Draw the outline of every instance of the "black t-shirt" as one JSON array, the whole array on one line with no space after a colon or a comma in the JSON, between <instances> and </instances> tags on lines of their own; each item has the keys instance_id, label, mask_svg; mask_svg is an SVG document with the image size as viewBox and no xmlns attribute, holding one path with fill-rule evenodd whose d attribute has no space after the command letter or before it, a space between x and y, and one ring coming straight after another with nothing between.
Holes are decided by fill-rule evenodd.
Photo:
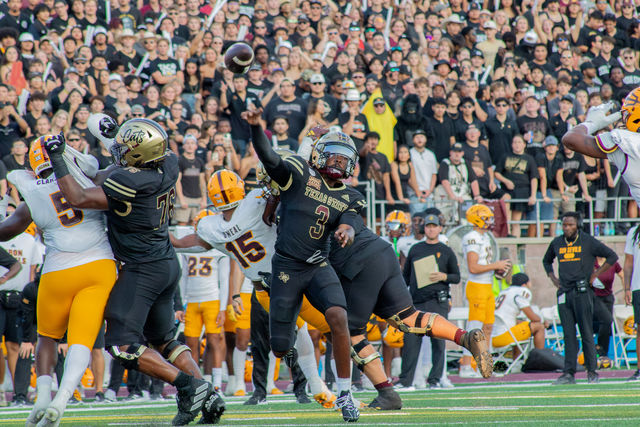
<instances>
[{"instance_id":1,"label":"black t-shirt","mask_svg":"<svg viewBox=\"0 0 640 427\"><path fill-rule=\"evenodd\" d=\"M456 130L456 141L461 142L466 142L466 132L470 125L469 123L464 120L461 115L457 120L454 121L454 125ZM480 130L481 133L480 140L484 140L488 138L484 122L474 117L471 124L475 125L476 128Z\"/></svg>"},{"instance_id":2,"label":"black t-shirt","mask_svg":"<svg viewBox=\"0 0 640 427\"><path fill-rule=\"evenodd\" d=\"M464 159L470 166L484 171L484 176L477 176L479 186L481 195L486 195L490 193L489 188L490 183L488 170L492 167L491 158L489 152L484 145L480 144L476 147L472 147L466 143L463 143Z\"/></svg>"},{"instance_id":3,"label":"black t-shirt","mask_svg":"<svg viewBox=\"0 0 640 427\"><path fill-rule=\"evenodd\" d=\"M241 113L247 110L247 104L250 102L254 104L255 108L261 108L262 105L259 99L254 93L246 92L244 101L234 92L232 92L228 89L226 94L228 103L228 107L231 129L232 138L245 141L249 141L251 136L250 127L245 120L240 117Z\"/></svg>"},{"instance_id":4,"label":"black t-shirt","mask_svg":"<svg viewBox=\"0 0 640 427\"><path fill-rule=\"evenodd\" d=\"M17 122L13 121L10 117L9 122L6 126L0 124L0 156L4 156L8 155L11 151L12 146L14 141L26 135L21 129Z\"/></svg>"},{"instance_id":5,"label":"black t-shirt","mask_svg":"<svg viewBox=\"0 0 640 427\"><path fill-rule=\"evenodd\" d=\"M179 174L178 157L170 153L158 169L140 169L132 167L120 167L113 170L102 186L107 197L109 208L106 212L108 235L115 257L122 262L142 263L170 259L174 259L176 255L169 239L168 228L176 199L175 185Z\"/></svg>"},{"instance_id":6,"label":"black t-shirt","mask_svg":"<svg viewBox=\"0 0 640 427\"><path fill-rule=\"evenodd\" d=\"M451 136L455 137L455 128L454 123L450 118L445 115L442 122L441 122L434 118L428 118L426 122L427 126L427 148L431 150L436 156L437 161L440 162L444 159L448 158L451 145Z\"/></svg>"},{"instance_id":7,"label":"black t-shirt","mask_svg":"<svg viewBox=\"0 0 640 427\"><path fill-rule=\"evenodd\" d=\"M533 157L527 154L523 154L519 155L515 154L506 154L496 167L496 171L514 183L514 189L527 189L527 192L530 192L531 184L531 180L538 177L537 166Z\"/></svg>"},{"instance_id":8,"label":"black t-shirt","mask_svg":"<svg viewBox=\"0 0 640 427\"><path fill-rule=\"evenodd\" d=\"M299 145L298 141L290 137L288 137L284 140L278 140L278 147L282 149L288 149L294 152L297 152Z\"/></svg>"},{"instance_id":9,"label":"black t-shirt","mask_svg":"<svg viewBox=\"0 0 640 427\"><path fill-rule=\"evenodd\" d=\"M353 131L358 131L367 133L369 130L368 122L366 116L360 112L354 119L353 124ZM338 126L343 127L350 120L350 116L349 112L342 112L338 117ZM357 138L352 135L350 135L355 144L358 151L363 147L364 141L363 139Z\"/></svg>"},{"instance_id":10,"label":"black t-shirt","mask_svg":"<svg viewBox=\"0 0 640 427\"><path fill-rule=\"evenodd\" d=\"M289 122L289 134L292 138L297 139L305 125L307 118L307 103L303 100L299 99L295 99L289 102L283 100L279 97L275 97L266 106L263 114L268 126L271 127L276 117L283 116L287 118Z\"/></svg>"},{"instance_id":11,"label":"black t-shirt","mask_svg":"<svg viewBox=\"0 0 640 427\"><path fill-rule=\"evenodd\" d=\"M104 169L113 164L113 157L109 155L104 155L101 150L102 149L98 148L94 150L90 153L98 160L99 169Z\"/></svg>"},{"instance_id":12,"label":"black t-shirt","mask_svg":"<svg viewBox=\"0 0 640 427\"><path fill-rule=\"evenodd\" d=\"M382 153L378 152L374 153L370 152L366 155L360 157L361 176L366 180L373 179L375 182L375 198L383 201L386 197L383 179L384 173L391 173L391 167L387 157Z\"/></svg>"},{"instance_id":13,"label":"black t-shirt","mask_svg":"<svg viewBox=\"0 0 640 427\"><path fill-rule=\"evenodd\" d=\"M449 285L458 283L460 280L460 274L458 261L452 249L448 246L440 242L435 244L432 244L422 241L411 247L404 265L403 274L406 283L408 284L414 303L421 303L436 298L439 291L449 291ZM448 274L446 280L434 283L418 289L418 280L414 263L426 258L429 256L434 256L438 267L438 271Z\"/></svg>"},{"instance_id":14,"label":"black t-shirt","mask_svg":"<svg viewBox=\"0 0 640 427\"><path fill-rule=\"evenodd\" d=\"M136 9L132 7L127 11L125 12L119 9L113 10L112 16L119 19L124 29L130 29L135 30L138 26L142 24L142 18L140 12Z\"/></svg>"},{"instance_id":15,"label":"black t-shirt","mask_svg":"<svg viewBox=\"0 0 640 427\"><path fill-rule=\"evenodd\" d=\"M500 122L496 116L490 118L485 122L485 126L489 142L489 152L494 165L498 163L506 153L511 153L512 151L511 144L514 136L520 133L518 125L516 121L506 117L504 122Z\"/></svg>"},{"instance_id":16,"label":"black t-shirt","mask_svg":"<svg viewBox=\"0 0 640 427\"><path fill-rule=\"evenodd\" d=\"M534 118L524 115L517 118L517 123L521 134L525 135L525 141L527 142L526 153L534 156L540 152L542 152L542 144L547 135L551 135L551 128L547 119L539 115ZM525 134L529 132L533 132L533 137L529 140Z\"/></svg>"},{"instance_id":17,"label":"black t-shirt","mask_svg":"<svg viewBox=\"0 0 640 427\"><path fill-rule=\"evenodd\" d=\"M247 91L255 95L258 99L262 99L273 86L269 81L265 80L259 85L254 83L249 80L247 86Z\"/></svg>"},{"instance_id":18,"label":"black t-shirt","mask_svg":"<svg viewBox=\"0 0 640 427\"><path fill-rule=\"evenodd\" d=\"M557 153L552 160L549 160L546 154L539 154L535 159L538 168L544 168L546 175L547 184L547 188L550 189L559 190L558 184L556 179L556 175L558 170L562 169L563 163L562 157Z\"/></svg>"},{"instance_id":19,"label":"black t-shirt","mask_svg":"<svg viewBox=\"0 0 640 427\"><path fill-rule=\"evenodd\" d=\"M179 168L181 175L181 181L183 196L191 198L202 198L202 190L200 187L200 173L205 173L205 166L201 159L196 156L194 159L188 159L181 154L178 161Z\"/></svg>"},{"instance_id":20,"label":"black t-shirt","mask_svg":"<svg viewBox=\"0 0 640 427\"><path fill-rule=\"evenodd\" d=\"M578 174L586 170L587 166L582 155L578 153L574 153L572 157L568 158L566 155L562 156L563 180L566 186L572 186L578 184Z\"/></svg>"},{"instance_id":21,"label":"black t-shirt","mask_svg":"<svg viewBox=\"0 0 640 427\"><path fill-rule=\"evenodd\" d=\"M154 72L159 71L162 76L169 77L175 77L180 69L178 61L172 58L163 59L157 58L151 62L149 73L150 77ZM162 86L162 85L156 82L157 85Z\"/></svg>"},{"instance_id":22,"label":"black t-shirt","mask_svg":"<svg viewBox=\"0 0 640 427\"><path fill-rule=\"evenodd\" d=\"M124 64L125 70L135 72L140 63L142 59L141 55L134 51L133 57L128 56L121 51L117 51L114 56L116 60L117 60Z\"/></svg>"},{"instance_id":23,"label":"black t-shirt","mask_svg":"<svg viewBox=\"0 0 640 427\"><path fill-rule=\"evenodd\" d=\"M452 186L469 184L478 179L472 168L470 163L465 160L457 165L453 164L449 158L444 161L440 162L438 170L438 184L445 180L448 180ZM465 182L464 178L464 172L463 167L467 169L467 177ZM453 179L450 171L453 167Z\"/></svg>"},{"instance_id":24,"label":"black t-shirt","mask_svg":"<svg viewBox=\"0 0 640 427\"><path fill-rule=\"evenodd\" d=\"M566 120L563 120L559 113L551 118L550 123L551 130L553 135L560 141L568 129L567 121L571 118L575 116L569 115Z\"/></svg>"},{"instance_id":25,"label":"black t-shirt","mask_svg":"<svg viewBox=\"0 0 640 427\"><path fill-rule=\"evenodd\" d=\"M23 170L27 169L27 160L25 155L25 161L21 164L15 159L13 155L9 154L2 158L2 163L6 166L7 172L9 172L13 170Z\"/></svg>"}]
</instances>

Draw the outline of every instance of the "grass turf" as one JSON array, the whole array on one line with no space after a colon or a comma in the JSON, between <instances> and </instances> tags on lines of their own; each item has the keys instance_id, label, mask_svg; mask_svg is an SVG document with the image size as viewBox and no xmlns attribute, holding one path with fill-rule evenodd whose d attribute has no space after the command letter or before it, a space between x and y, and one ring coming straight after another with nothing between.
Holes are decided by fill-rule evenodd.
<instances>
[{"instance_id":1,"label":"grass turf","mask_svg":"<svg viewBox=\"0 0 640 427\"><path fill-rule=\"evenodd\" d=\"M425 390L401 393L404 405L403 409L398 411L375 411L363 410L358 425L392 426L413 425L479 425L498 424L548 426L568 425L572 426L593 425L640 426L640 383L629 383L618 381L603 381L599 384L587 385L585 380L576 385L568 386L548 386L549 382L541 383L536 382L515 384L461 385L454 389L433 391ZM304 405L296 404L291 395L269 397L269 405L243 406L244 398L227 398L227 410L220 425L266 426L323 426L331 424L344 424L339 412L324 409L315 403ZM93 405L89 402L79 405L68 407L61 425L90 426L151 426L168 425L175 413L175 401L165 400L157 402L130 404L122 403ZM0 426L23 425L30 408L0 408ZM356 397L368 403L374 396L373 392L356 393Z\"/></svg>"}]
</instances>

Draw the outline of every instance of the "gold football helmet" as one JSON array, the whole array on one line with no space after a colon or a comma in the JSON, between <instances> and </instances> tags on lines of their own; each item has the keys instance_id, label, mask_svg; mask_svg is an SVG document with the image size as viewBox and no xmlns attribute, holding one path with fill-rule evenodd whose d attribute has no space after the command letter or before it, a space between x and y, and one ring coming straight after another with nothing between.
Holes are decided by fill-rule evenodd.
<instances>
[{"instance_id":1,"label":"gold football helmet","mask_svg":"<svg viewBox=\"0 0 640 427\"><path fill-rule=\"evenodd\" d=\"M322 174L327 176L332 179L345 179L352 176L359 158L358 151L351 137L342 132L336 131L331 131L321 137L315 144L312 149L310 163ZM334 156L339 156L346 159L347 163L343 170L337 163L330 166L327 165L327 161Z\"/></svg>"},{"instance_id":2,"label":"gold football helmet","mask_svg":"<svg viewBox=\"0 0 640 427\"><path fill-rule=\"evenodd\" d=\"M40 176L43 171L52 168L52 166L48 155L44 147L44 143L52 136L42 136L33 141L31 144L28 155L29 159L29 163L31 168L37 176Z\"/></svg>"},{"instance_id":3,"label":"gold football helmet","mask_svg":"<svg viewBox=\"0 0 640 427\"><path fill-rule=\"evenodd\" d=\"M625 98L622 105L622 114L623 122L628 130L634 132L638 132L640 129L640 86L631 91Z\"/></svg>"},{"instance_id":4,"label":"gold football helmet","mask_svg":"<svg viewBox=\"0 0 640 427\"><path fill-rule=\"evenodd\" d=\"M237 207L240 202L245 196L244 181L235 173L226 169L222 169L213 174L210 179L207 187L209 196L215 207L218 211L225 211Z\"/></svg>"},{"instance_id":5,"label":"gold football helmet","mask_svg":"<svg viewBox=\"0 0 640 427\"><path fill-rule=\"evenodd\" d=\"M269 175L261 162L259 162L256 168L256 177L258 182L262 184L265 188L265 196L271 195L274 196L278 196L280 193L280 189L277 183L273 181ZM296 154L288 149L276 149L274 150L283 160L291 156Z\"/></svg>"},{"instance_id":6,"label":"gold football helmet","mask_svg":"<svg viewBox=\"0 0 640 427\"><path fill-rule=\"evenodd\" d=\"M401 236L405 234L411 222L409 215L405 212L400 210L394 210L388 214L385 219L385 224L388 233L391 231L400 231Z\"/></svg>"},{"instance_id":7,"label":"gold football helmet","mask_svg":"<svg viewBox=\"0 0 640 427\"><path fill-rule=\"evenodd\" d=\"M494 215L490 208L485 205L481 204L475 204L468 209L466 213L466 218L469 223L482 229L489 229L493 225L494 221Z\"/></svg>"},{"instance_id":8,"label":"gold football helmet","mask_svg":"<svg viewBox=\"0 0 640 427\"><path fill-rule=\"evenodd\" d=\"M633 315L628 317L625 321L623 325L623 329L626 335L635 335L637 330L636 331L636 326L634 318L634 316Z\"/></svg>"},{"instance_id":9,"label":"gold football helmet","mask_svg":"<svg viewBox=\"0 0 640 427\"><path fill-rule=\"evenodd\" d=\"M148 167L155 163L162 161L168 154L168 136L164 129L154 121L146 118L135 118L127 121L120 127L114 141L114 143L110 148L111 154L113 155L115 164L122 166L144 167Z\"/></svg>"},{"instance_id":10,"label":"gold football helmet","mask_svg":"<svg viewBox=\"0 0 640 427\"><path fill-rule=\"evenodd\" d=\"M209 209L203 209L196 215L193 221L194 225L194 230L198 231L197 230L197 227L200 220L207 216L213 215L216 213Z\"/></svg>"}]
</instances>

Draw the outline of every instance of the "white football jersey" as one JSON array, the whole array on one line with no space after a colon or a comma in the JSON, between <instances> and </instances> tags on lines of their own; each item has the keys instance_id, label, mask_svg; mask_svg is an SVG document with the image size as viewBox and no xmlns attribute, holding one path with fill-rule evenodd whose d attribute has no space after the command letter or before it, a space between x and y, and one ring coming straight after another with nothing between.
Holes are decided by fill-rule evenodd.
<instances>
[{"instance_id":1,"label":"white football jersey","mask_svg":"<svg viewBox=\"0 0 640 427\"><path fill-rule=\"evenodd\" d=\"M640 134L623 129L614 129L613 131L600 134L595 138L602 151L608 154L608 159L616 165L629 187L631 195L636 201L640 203Z\"/></svg>"},{"instance_id":2,"label":"white football jersey","mask_svg":"<svg viewBox=\"0 0 640 427\"><path fill-rule=\"evenodd\" d=\"M531 305L532 295L531 291L527 288L520 286L511 286L502 290L496 299L496 305L495 309L496 321L492 332L492 336L498 336L510 329L518 323L517 317L521 310Z\"/></svg>"},{"instance_id":3,"label":"white football jersey","mask_svg":"<svg viewBox=\"0 0 640 427\"><path fill-rule=\"evenodd\" d=\"M246 195L234 212L230 221L225 221L222 215L213 215L204 217L198 224L197 231L198 236L215 248L227 254L237 261L242 268L246 277L252 281L261 281L260 272L271 273L271 259L274 253L274 246L277 235L276 225L267 226L261 218L267 202L262 197L263 190L259 189L254 189Z\"/></svg>"},{"instance_id":4,"label":"white football jersey","mask_svg":"<svg viewBox=\"0 0 640 427\"><path fill-rule=\"evenodd\" d=\"M43 273L71 268L101 259L114 259L107 237L104 216L101 211L75 209L67 202L59 188L53 174L47 179L36 178L31 172L24 170L13 170L7 176L8 181L16 186L29 208L33 221L42 232L46 251Z\"/></svg>"},{"instance_id":5,"label":"white football jersey","mask_svg":"<svg viewBox=\"0 0 640 427\"><path fill-rule=\"evenodd\" d=\"M466 262L468 253L473 252L478 253L478 265L488 265L492 263L493 255L491 241L488 233L481 233L475 230L473 230L465 235L462 240L462 246L464 257L464 261ZM479 274L475 274L469 273L468 281L483 284L491 284L493 279L493 272L491 271Z\"/></svg>"},{"instance_id":6,"label":"white football jersey","mask_svg":"<svg viewBox=\"0 0 640 427\"><path fill-rule=\"evenodd\" d=\"M1 285L0 290L7 291L22 291L25 285L30 282L31 265L42 264L42 254L34 237L27 233L23 233L8 241L4 242L0 242L0 246L4 249L12 256L19 261L22 267L21 271L17 275L6 282L5 284ZM8 270L0 266L0 276Z\"/></svg>"},{"instance_id":7,"label":"white football jersey","mask_svg":"<svg viewBox=\"0 0 640 427\"><path fill-rule=\"evenodd\" d=\"M629 230L627 234L624 252L626 254L633 255L633 272L640 272L640 242L635 242L634 240L635 232L638 226L636 225ZM632 291L640 290L640 274L632 275L631 280L630 287Z\"/></svg>"}]
</instances>

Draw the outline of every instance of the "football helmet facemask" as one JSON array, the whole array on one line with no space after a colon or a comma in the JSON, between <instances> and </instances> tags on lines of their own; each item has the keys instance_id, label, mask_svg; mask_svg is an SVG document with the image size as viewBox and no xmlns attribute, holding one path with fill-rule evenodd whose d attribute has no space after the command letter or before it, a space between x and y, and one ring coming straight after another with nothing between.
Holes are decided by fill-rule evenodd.
<instances>
[{"instance_id":1,"label":"football helmet facemask","mask_svg":"<svg viewBox=\"0 0 640 427\"><path fill-rule=\"evenodd\" d=\"M168 136L164 129L158 124L152 120L144 118L135 118L127 121L120 127L116 135L114 143L109 149L114 159L114 164L122 166L145 167L151 167L155 163L161 162L169 153L168 148Z\"/></svg>"},{"instance_id":2,"label":"football helmet facemask","mask_svg":"<svg viewBox=\"0 0 640 427\"><path fill-rule=\"evenodd\" d=\"M273 196L278 196L280 193L280 189L277 183L273 181L269 175L261 162L260 161L256 167L256 176L257 180L264 188L264 196L267 197L270 195ZM296 154L293 151L286 149L276 149L274 150L283 160L291 156Z\"/></svg>"},{"instance_id":3,"label":"football helmet facemask","mask_svg":"<svg viewBox=\"0 0 640 427\"><path fill-rule=\"evenodd\" d=\"M312 150L310 163L322 174L334 180L349 178L353 173L359 158L358 151L353 141L349 136L342 132L336 131L332 131L321 137L315 144ZM343 169L337 162L339 157L346 159L346 165ZM328 165L330 159L334 159L333 163Z\"/></svg>"},{"instance_id":4,"label":"football helmet facemask","mask_svg":"<svg viewBox=\"0 0 640 427\"><path fill-rule=\"evenodd\" d=\"M31 144L28 155L29 157L29 163L31 168L38 177L41 177L41 173L46 170L52 168L52 166L48 155L44 147L45 143L52 136L48 135L46 136L42 136L33 141Z\"/></svg>"},{"instance_id":5,"label":"football helmet facemask","mask_svg":"<svg viewBox=\"0 0 640 427\"><path fill-rule=\"evenodd\" d=\"M235 172L224 169L218 171L212 175L207 186L209 197L213 203L214 207L219 211L225 211L237 207L241 201L245 196L244 182Z\"/></svg>"},{"instance_id":6,"label":"football helmet facemask","mask_svg":"<svg viewBox=\"0 0 640 427\"><path fill-rule=\"evenodd\" d=\"M401 235L404 235L410 224L411 220L409 216L406 212L399 210L394 210L387 215L385 219L385 224L388 233L392 231L399 231Z\"/></svg>"},{"instance_id":7,"label":"football helmet facemask","mask_svg":"<svg viewBox=\"0 0 640 427\"><path fill-rule=\"evenodd\" d=\"M466 213L466 218L469 223L482 229L489 229L493 226L494 222L494 215L490 208L485 205L481 204L475 204L468 209Z\"/></svg>"}]
</instances>

